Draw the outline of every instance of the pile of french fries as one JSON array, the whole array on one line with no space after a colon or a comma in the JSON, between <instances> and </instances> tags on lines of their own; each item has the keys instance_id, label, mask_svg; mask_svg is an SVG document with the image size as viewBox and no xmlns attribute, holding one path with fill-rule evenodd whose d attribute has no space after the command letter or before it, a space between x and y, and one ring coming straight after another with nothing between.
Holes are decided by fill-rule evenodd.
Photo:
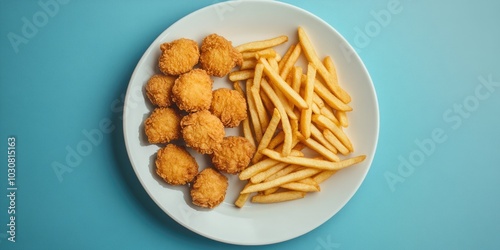
<instances>
[{"instance_id":1,"label":"pile of french fries","mask_svg":"<svg viewBox=\"0 0 500 250\"><path fill-rule=\"evenodd\" d=\"M235 48L242 53L244 60L239 70L230 73L229 78L234 84L234 88L245 96L248 104L249 116L243 123L243 135L258 148L253 158L251 165L239 174L239 179L248 181L235 202L236 207L243 207L250 196L253 203L273 203L303 198L307 193L320 191L320 184L339 170L363 161L367 157L363 155L352 157L348 156L354 151L353 145L343 129L350 125L346 113L353 110L349 105L351 97L339 84L333 60L328 56L321 61L303 27L299 27L297 31L299 43L290 45L284 56L277 53L275 48L287 42L288 36L281 36L265 40L246 43ZM305 57L307 64L306 73L298 63L301 56ZM307 148L311 149L308 155L301 151ZM241 88L240 82L245 82L246 89ZM317 154L310 154L311 150Z\"/></svg>"}]
</instances>

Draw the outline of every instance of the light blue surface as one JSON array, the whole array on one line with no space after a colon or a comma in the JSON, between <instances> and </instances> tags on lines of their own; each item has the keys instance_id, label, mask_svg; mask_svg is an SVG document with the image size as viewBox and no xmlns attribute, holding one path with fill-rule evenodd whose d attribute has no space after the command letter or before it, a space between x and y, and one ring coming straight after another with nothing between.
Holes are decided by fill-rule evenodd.
<instances>
[{"instance_id":1,"label":"light blue surface","mask_svg":"<svg viewBox=\"0 0 500 250\"><path fill-rule=\"evenodd\" d=\"M132 72L142 54L157 35L178 19L195 10L218 1L192 1L181 4L175 1L61 1L47 8L41 6L56 0L26 1L0 0L0 153L0 245L0 249L238 249L242 247L217 242L198 236L173 221L156 206L139 183L128 160L122 133L121 108L123 97ZM310 233L283 243L245 249L500 249L500 243L500 151L500 45L500 5L498 1L390 1L316 1L286 1L319 16L340 32L358 51L373 79L379 99L381 122L378 148L372 167L359 191L337 215ZM8 241L7 139L16 136L16 243ZM74 166L59 178L52 168L59 163ZM14 47L10 41L13 35L23 36L26 40ZM101 131L102 139L91 141L85 134ZM39 25L36 31L27 29L24 18ZM85 156L74 158L72 150L83 152Z\"/></svg>"}]
</instances>

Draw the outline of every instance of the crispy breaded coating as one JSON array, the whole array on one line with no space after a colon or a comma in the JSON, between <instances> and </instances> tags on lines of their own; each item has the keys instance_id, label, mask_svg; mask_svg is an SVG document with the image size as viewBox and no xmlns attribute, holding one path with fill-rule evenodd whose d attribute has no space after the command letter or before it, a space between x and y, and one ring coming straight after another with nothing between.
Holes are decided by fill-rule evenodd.
<instances>
[{"instance_id":1,"label":"crispy breaded coating","mask_svg":"<svg viewBox=\"0 0 500 250\"><path fill-rule=\"evenodd\" d=\"M245 120L247 117L247 107L245 98L238 91L225 88L221 88L213 91L213 97L211 105L210 110L213 114L220 118L225 127L235 127L239 125L241 121Z\"/></svg>"},{"instance_id":2,"label":"crispy breaded coating","mask_svg":"<svg viewBox=\"0 0 500 250\"><path fill-rule=\"evenodd\" d=\"M195 178L191 186L190 194L192 199L193 204L202 207L209 208L213 208L219 205L224 200L228 186L228 178L214 169L209 167L201 171Z\"/></svg>"},{"instance_id":3,"label":"crispy breaded coating","mask_svg":"<svg viewBox=\"0 0 500 250\"><path fill-rule=\"evenodd\" d=\"M222 172L230 174L236 174L240 172L246 168L249 164L256 150L255 146L250 143L246 138L238 136L227 136L223 141L217 149L215 149L212 158L212 162L215 168Z\"/></svg>"},{"instance_id":4,"label":"crispy breaded coating","mask_svg":"<svg viewBox=\"0 0 500 250\"><path fill-rule=\"evenodd\" d=\"M194 69L190 71L179 76L175 81L174 85L172 89L172 96L173 100L177 105L180 109L189 112L195 112L209 109L212 101L212 89L213 81L209 75L204 70L200 69Z\"/></svg>"},{"instance_id":5,"label":"crispy breaded coating","mask_svg":"<svg viewBox=\"0 0 500 250\"><path fill-rule=\"evenodd\" d=\"M171 106L173 102L171 96L172 88L174 84L176 78L172 76L169 76L161 74L154 74L148 81L146 85L146 93L148 98L153 105L161 107L167 107Z\"/></svg>"},{"instance_id":6,"label":"crispy breaded coating","mask_svg":"<svg viewBox=\"0 0 500 250\"><path fill-rule=\"evenodd\" d=\"M222 142L225 135L224 127L221 121L207 110L203 110L198 112L189 114L181 119L181 127L182 135L187 146L192 148L202 154L212 154L214 149Z\"/></svg>"},{"instance_id":7,"label":"crispy breaded coating","mask_svg":"<svg viewBox=\"0 0 500 250\"><path fill-rule=\"evenodd\" d=\"M240 66L242 64L243 60L242 54L233 47L231 42L227 40L223 37L216 34L211 34L204 38L201 45L200 62L201 68L206 70L209 74L215 76L222 77L228 74L236 65Z\"/></svg>"},{"instance_id":8,"label":"crispy breaded coating","mask_svg":"<svg viewBox=\"0 0 500 250\"><path fill-rule=\"evenodd\" d=\"M149 143L167 143L173 140L179 139L181 136L181 129L180 125L181 117L174 109L170 108L156 108L145 121L144 124L145 133L148 139Z\"/></svg>"},{"instance_id":9,"label":"crispy breaded coating","mask_svg":"<svg viewBox=\"0 0 500 250\"><path fill-rule=\"evenodd\" d=\"M172 144L169 144L165 147L160 149L157 153L157 157L155 162L156 166L156 173L169 184L174 185L183 185L188 183L192 181L198 172L198 165L194 157L190 155L188 151L183 147Z\"/></svg>"},{"instance_id":10,"label":"crispy breaded coating","mask_svg":"<svg viewBox=\"0 0 500 250\"><path fill-rule=\"evenodd\" d=\"M179 75L187 72L190 70L198 63L200 54L198 44L193 40L184 38L180 38L171 42L161 44L160 48L162 52L158 60L158 66L161 72L168 75Z\"/></svg>"}]
</instances>

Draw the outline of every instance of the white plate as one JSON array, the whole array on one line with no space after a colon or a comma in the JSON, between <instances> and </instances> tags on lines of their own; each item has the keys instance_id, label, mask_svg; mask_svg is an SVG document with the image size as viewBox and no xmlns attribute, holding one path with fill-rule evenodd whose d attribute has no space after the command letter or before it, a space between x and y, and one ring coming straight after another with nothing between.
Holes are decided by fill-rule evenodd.
<instances>
[{"instance_id":1,"label":"white plate","mask_svg":"<svg viewBox=\"0 0 500 250\"><path fill-rule=\"evenodd\" d=\"M124 134L128 155L138 178L149 195L166 214L185 227L201 235L222 242L245 245L259 245L275 243L291 239L309 232L329 219L345 205L358 189L365 177L371 165L377 143L379 123L377 99L374 88L368 73L360 59L342 36L326 23L312 14L296 7L284 3L269 1L239 1L218 3L196 11L179 20L163 32L149 47L139 62L131 78L125 99L124 114ZM236 176L230 176L230 185L225 201L213 210L201 209L191 204L187 186L175 187L166 184L154 174L154 162L158 146L148 144L143 131L143 122L153 109L144 93L144 86L150 76L158 72L156 67L161 43L184 37L199 41L211 33L217 33L232 41L236 45L255 40L265 39L284 34L289 36L289 42L281 47L284 51L289 44L297 42L296 31L298 26L304 27L321 57L331 55L336 64L341 85L350 93L353 99L351 105L355 111L349 113L350 127L346 130L355 148L355 155L366 154L368 158L362 163L339 172L321 186L321 192L307 195L304 199L283 203L266 205L248 203L241 210L232 205L242 185ZM231 86L225 79L215 78L214 88ZM201 169L209 165L207 156L196 155ZM228 134L234 134L236 130L228 130Z\"/></svg>"}]
</instances>

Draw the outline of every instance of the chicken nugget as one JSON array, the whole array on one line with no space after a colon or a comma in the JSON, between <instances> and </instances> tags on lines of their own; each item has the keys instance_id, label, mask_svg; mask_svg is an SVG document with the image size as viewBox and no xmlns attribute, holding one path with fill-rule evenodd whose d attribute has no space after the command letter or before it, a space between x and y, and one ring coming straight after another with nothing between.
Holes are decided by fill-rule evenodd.
<instances>
[{"instance_id":1,"label":"chicken nugget","mask_svg":"<svg viewBox=\"0 0 500 250\"><path fill-rule=\"evenodd\" d=\"M173 100L177 105L180 109L189 112L195 112L209 109L212 101L212 89L213 81L208 74L204 70L200 69L194 69L190 71L179 76L175 81L174 85L172 89L172 96Z\"/></svg>"},{"instance_id":2,"label":"chicken nugget","mask_svg":"<svg viewBox=\"0 0 500 250\"><path fill-rule=\"evenodd\" d=\"M225 198L226 193L228 186L228 178L214 169L209 167L204 169L195 177L193 182L191 186L190 194L192 199L192 203L197 206L208 208L213 208L219 205Z\"/></svg>"},{"instance_id":3,"label":"chicken nugget","mask_svg":"<svg viewBox=\"0 0 500 250\"><path fill-rule=\"evenodd\" d=\"M213 97L211 105L210 110L213 114L220 118L225 127L235 127L239 125L241 121L245 120L247 117L247 107L245 98L238 91L225 88L221 88L213 91Z\"/></svg>"},{"instance_id":4,"label":"chicken nugget","mask_svg":"<svg viewBox=\"0 0 500 250\"><path fill-rule=\"evenodd\" d=\"M168 75L179 75L187 72L190 70L198 63L200 54L198 44L194 41L190 39L182 38L168 43L164 43L159 46L162 52L158 60L158 66L161 72Z\"/></svg>"},{"instance_id":5,"label":"chicken nugget","mask_svg":"<svg viewBox=\"0 0 500 250\"><path fill-rule=\"evenodd\" d=\"M160 149L157 153L157 157L155 162L156 166L156 173L169 184L174 185L183 185L188 183L192 181L198 172L198 165L194 157L190 155L188 151L183 147L172 144L169 144L165 147Z\"/></svg>"},{"instance_id":6,"label":"chicken nugget","mask_svg":"<svg viewBox=\"0 0 500 250\"><path fill-rule=\"evenodd\" d=\"M181 126L182 135L187 146L192 148L202 154L212 154L214 149L223 141L225 134L224 126L218 117L212 114L208 110L204 110L184 116L180 122Z\"/></svg>"},{"instance_id":7,"label":"chicken nugget","mask_svg":"<svg viewBox=\"0 0 500 250\"><path fill-rule=\"evenodd\" d=\"M172 76L169 76L161 74L154 74L148 81L146 85L146 93L148 98L152 104L161 107L167 107L171 106L173 102L171 96L172 88L174 84L176 78Z\"/></svg>"},{"instance_id":8,"label":"chicken nugget","mask_svg":"<svg viewBox=\"0 0 500 250\"><path fill-rule=\"evenodd\" d=\"M246 168L249 164L256 150L255 146L250 143L246 138L238 136L227 136L223 141L214 151L212 158L212 162L215 168L222 172L230 174L236 174L240 172Z\"/></svg>"},{"instance_id":9,"label":"chicken nugget","mask_svg":"<svg viewBox=\"0 0 500 250\"><path fill-rule=\"evenodd\" d=\"M144 124L145 133L148 139L149 143L167 143L173 140L179 139L181 136L181 129L180 125L181 117L174 109L170 108L156 108L145 121Z\"/></svg>"},{"instance_id":10,"label":"chicken nugget","mask_svg":"<svg viewBox=\"0 0 500 250\"><path fill-rule=\"evenodd\" d=\"M211 34L204 38L201 45L200 62L201 68L206 70L209 74L215 76L222 77L228 74L236 65L240 66L242 64L243 60L242 54L235 49L232 45L232 43L221 36L216 34Z\"/></svg>"}]
</instances>

